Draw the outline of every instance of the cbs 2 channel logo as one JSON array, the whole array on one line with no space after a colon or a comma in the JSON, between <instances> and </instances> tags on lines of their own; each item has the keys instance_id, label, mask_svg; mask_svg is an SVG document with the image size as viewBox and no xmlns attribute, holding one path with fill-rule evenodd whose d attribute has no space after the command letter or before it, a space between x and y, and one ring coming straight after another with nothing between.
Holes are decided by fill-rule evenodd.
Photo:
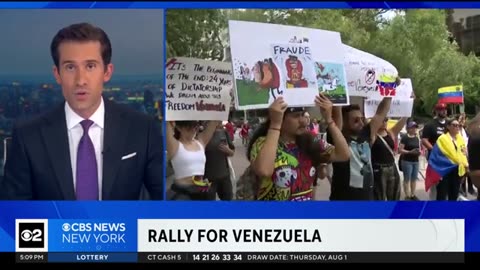
<instances>
[{"instance_id":1,"label":"cbs 2 channel logo","mask_svg":"<svg viewBox=\"0 0 480 270\"><path fill-rule=\"evenodd\" d=\"M19 251L36 250L40 251L47 248L47 237L48 225L47 220L16 220L16 250Z\"/></svg>"}]
</instances>

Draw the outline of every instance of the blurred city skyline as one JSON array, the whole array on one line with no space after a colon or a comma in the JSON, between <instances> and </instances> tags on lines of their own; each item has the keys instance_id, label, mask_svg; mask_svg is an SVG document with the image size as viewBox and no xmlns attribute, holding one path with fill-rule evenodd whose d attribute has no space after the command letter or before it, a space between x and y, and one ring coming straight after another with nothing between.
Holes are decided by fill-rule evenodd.
<instances>
[{"instance_id":1,"label":"blurred city skyline","mask_svg":"<svg viewBox=\"0 0 480 270\"><path fill-rule=\"evenodd\" d=\"M158 77L158 80L163 80L164 32L164 19L163 10L146 10L134 9L126 10L114 9L84 10L40 9L22 10L6 9L0 11L0 34L2 38L0 44L0 79L28 79L32 80L36 77L42 80L54 81L52 73L53 62L50 55L50 42L58 30L73 23L88 22L100 27L106 32L112 42L112 62L115 68L112 80L138 76L152 78Z\"/></svg>"}]
</instances>

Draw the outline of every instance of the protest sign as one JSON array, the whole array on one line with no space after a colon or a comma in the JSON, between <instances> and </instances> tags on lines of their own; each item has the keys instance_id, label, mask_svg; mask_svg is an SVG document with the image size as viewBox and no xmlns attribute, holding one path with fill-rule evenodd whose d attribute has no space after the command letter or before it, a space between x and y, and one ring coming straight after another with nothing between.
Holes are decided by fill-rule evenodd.
<instances>
[{"instance_id":1,"label":"protest sign","mask_svg":"<svg viewBox=\"0 0 480 270\"><path fill-rule=\"evenodd\" d=\"M387 115L389 117L410 117L412 114L414 99L410 98L411 99L396 99L392 100L390 110ZM366 119L374 116L380 103L383 99L366 99L364 102L364 112Z\"/></svg>"},{"instance_id":2,"label":"protest sign","mask_svg":"<svg viewBox=\"0 0 480 270\"><path fill-rule=\"evenodd\" d=\"M262 23L235 21L229 21L230 44L234 77L236 104L236 109L256 109L267 108L276 97L282 96L288 105L293 107L304 106L314 106L314 97L323 91L335 104L349 104L349 98L346 86L346 78L344 65L344 52L339 32L290 26Z\"/></svg>"},{"instance_id":3,"label":"protest sign","mask_svg":"<svg viewBox=\"0 0 480 270\"><path fill-rule=\"evenodd\" d=\"M231 100L231 91L233 86L231 64L222 62L210 61L199 59L178 57L168 59L166 66L166 80L167 84L166 95L166 121L195 120L227 120L229 112Z\"/></svg>"}]
</instances>

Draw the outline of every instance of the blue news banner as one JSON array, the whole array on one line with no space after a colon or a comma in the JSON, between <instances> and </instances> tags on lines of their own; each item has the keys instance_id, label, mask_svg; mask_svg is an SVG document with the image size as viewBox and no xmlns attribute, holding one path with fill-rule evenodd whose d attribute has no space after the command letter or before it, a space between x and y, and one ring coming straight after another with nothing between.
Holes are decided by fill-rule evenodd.
<instances>
[{"instance_id":1,"label":"blue news banner","mask_svg":"<svg viewBox=\"0 0 480 270\"><path fill-rule=\"evenodd\" d=\"M75 263L96 262L131 262L156 263L223 262L237 263L248 262L300 262L304 263L345 262L464 262L462 240L463 220L333 220L253 219L230 220L218 219L151 219L125 220L59 219L15 219L15 240L16 262L21 263L30 262ZM421 230L434 228L438 230L443 228L444 232L457 231L461 233L453 236L432 234L432 239L436 237L442 239L425 250L436 251L445 249L452 252L361 252L369 238L358 236L355 240L361 244L350 243L355 234L343 232L354 224L368 236L377 232L378 239L373 239L367 245L381 250L384 246L387 250L392 246L391 241L398 243L397 248L408 248L417 244L397 235L391 236L391 229L400 229L406 227L417 227L421 234L430 234ZM352 250L357 252L328 252L333 243L326 243L322 238L336 239L334 245L340 250ZM445 245L441 243L452 239L457 243ZM249 252L250 248L257 252Z\"/></svg>"},{"instance_id":2,"label":"blue news banner","mask_svg":"<svg viewBox=\"0 0 480 270\"><path fill-rule=\"evenodd\" d=\"M397 202L393 203L351 202L262 203L230 202L118 202L85 203L70 202L0 202L0 257L12 256L12 262L80 263L84 262L121 263L187 263L220 262L224 263L277 262L323 263L388 262L392 263L411 262L465 262L470 252L480 252L480 204L476 202L463 203L431 202Z\"/></svg>"},{"instance_id":3,"label":"blue news banner","mask_svg":"<svg viewBox=\"0 0 480 270\"><path fill-rule=\"evenodd\" d=\"M463 254L454 245L442 246L441 249L449 248L448 253L430 252L417 253L409 252L326 252L322 246L322 235L328 234L330 238L342 240L343 244L337 246L348 251L348 247L355 244L344 241L353 238L347 234L344 238L336 236L350 226L343 220L257 220L187 219L109 220L74 219L15 219L15 239L16 263L33 262L69 263L104 262L183 263L196 262L200 263L211 262L233 263L254 262L301 262L305 263L340 262L464 262ZM391 222L387 220L353 220L351 224L357 224L359 228L367 234L375 233L375 224L400 228L418 225L423 226L419 220L410 220ZM437 230L454 223L448 221L431 221ZM388 248L383 240L374 241L368 245ZM253 252L249 252L245 244L251 245ZM389 236L390 232L383 236L379 233L382 239ZM360 236L358 242L366 242ZM463 221L457 229L462 230ZM389 240L401 241L394 237ZM371 229L361 229L367 226Z\"/></svg>"}]
</instances>

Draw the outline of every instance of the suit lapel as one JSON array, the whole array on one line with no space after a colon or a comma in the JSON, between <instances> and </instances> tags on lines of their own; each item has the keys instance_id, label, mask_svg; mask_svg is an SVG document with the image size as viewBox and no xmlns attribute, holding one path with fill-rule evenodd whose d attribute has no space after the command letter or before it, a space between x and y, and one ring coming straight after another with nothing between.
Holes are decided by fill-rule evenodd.
<instances>
[{"instance_id":1,"label":"suit lapel","mask_svg":"<svg viewBox=\"0 0 480 270\"><path fill-rule=\"evenodd\" d=\"M112 102L104 99L105 103L104 143L103 156L103 172L102 179L103 183L102 190L103 199L108 199L114 183L121 161L121 157L128 133L128 125L125 124L127 120L125 115L122 111L118 110Z\"/></svg>"},{"instance_id":2,"label":"suit lapel","mask_svg":"<svg viewBox=\"0 0 480 270\"><path fill-rule=\"evenodd\" d=\"M52 165L53 165L54 172L62 192L65 200L75 200L75 195L73 181L69 146L68 139L68 133L66 123L64 107L63 102L61 107L60 106L51 113L45 117L46 123L42 128L42 134L46 147L48 156Z\"/></svg>"}]
</instances>

